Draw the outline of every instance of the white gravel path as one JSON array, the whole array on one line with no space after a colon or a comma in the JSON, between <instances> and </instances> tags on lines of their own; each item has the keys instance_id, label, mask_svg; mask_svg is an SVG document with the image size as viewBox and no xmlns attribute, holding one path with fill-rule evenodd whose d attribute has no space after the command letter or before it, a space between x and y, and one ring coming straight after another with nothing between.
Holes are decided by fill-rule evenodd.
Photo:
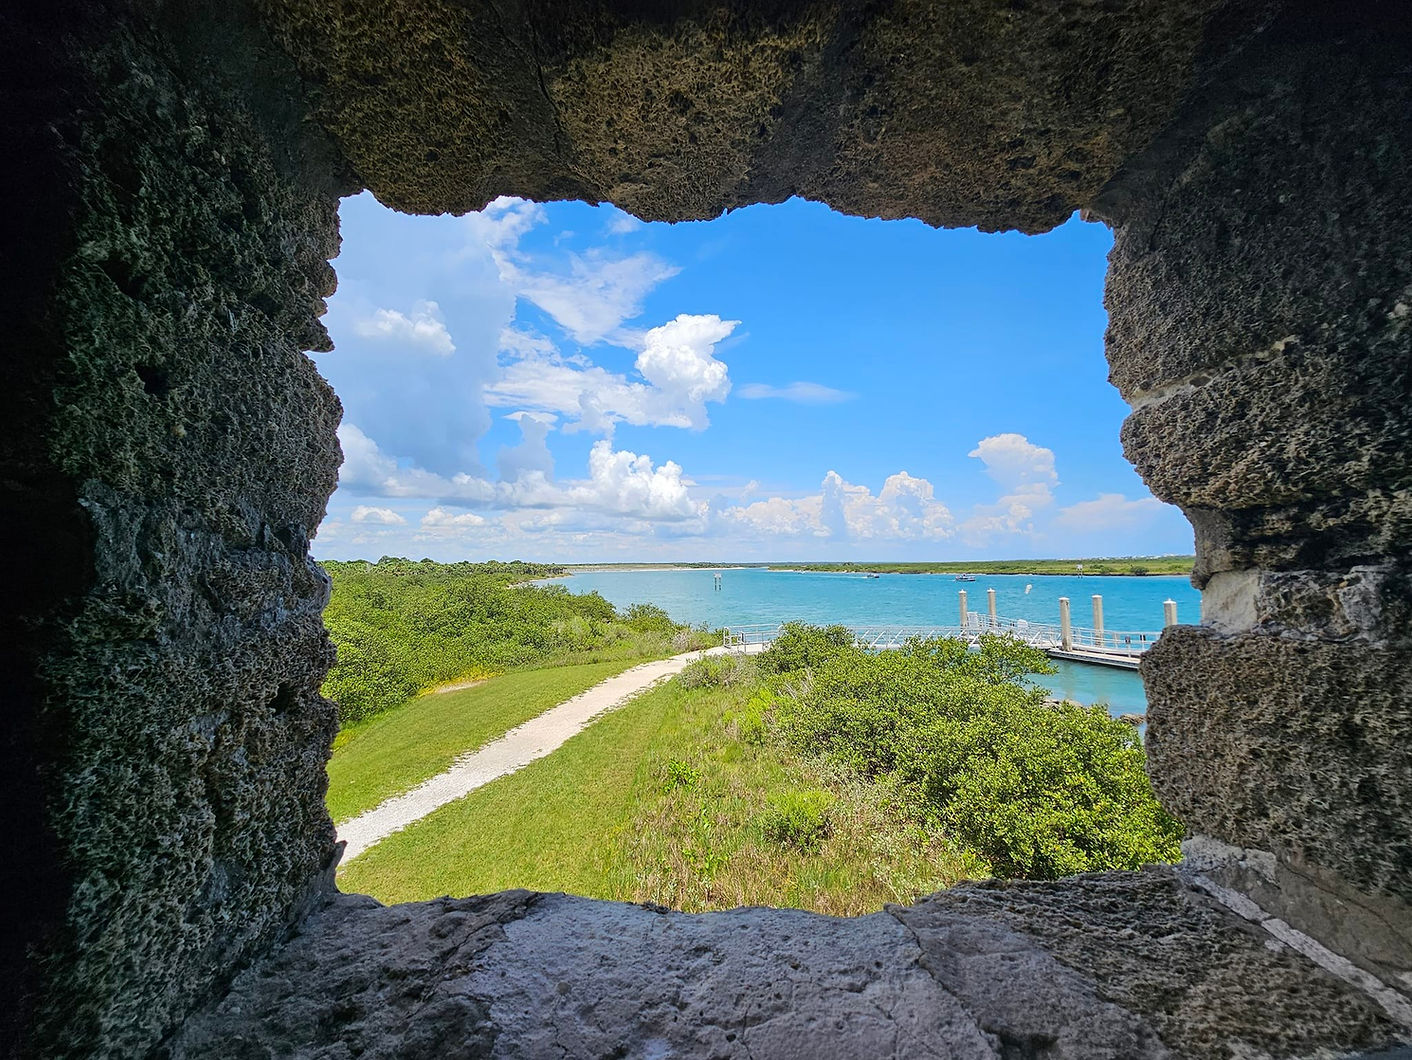
<instances>
[{"instance_id":1,"label":"white gravel path","mask_svg":"<svg viewBox=\"0 0 1412 1060\"><path fill-rule=\"evenodd\" d=\"M533 718L473 752L458 757L446 771L338 826L338 838L347 844L342 857L344 864L391 834L401 830L439 808L500 777L505 776L550 753L600 715L616 709L655 684L682 671L692 661L730 651L756 653L764 646L752 645L745 649L710 648L638 665L604 681Z\"/></svg>"}]
</instances>

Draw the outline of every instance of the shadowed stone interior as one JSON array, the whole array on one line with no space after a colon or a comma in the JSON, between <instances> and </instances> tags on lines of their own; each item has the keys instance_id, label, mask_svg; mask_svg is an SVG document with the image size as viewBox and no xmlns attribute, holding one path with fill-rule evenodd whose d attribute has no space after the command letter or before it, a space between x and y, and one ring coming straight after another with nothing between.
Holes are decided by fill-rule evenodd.
<instances>
[{"instance_id":1,"label":"shadowed stone interior","mask_svg":"<svg viewBox=\"0 0 1412 1060\"><path fill-rule=\"evenodd\" d=\"M1398 4L1193 0L824 4L260 0L243 3L18 0L0 11L6 253L0 263L12 323L1 482L13 588L0 642L11 703L0 744L7 822L5 968L12 990L0 1045L28 1054L345 1055L357 1046L392 1055L552 1054L558 1036L589 1053L746 1052L747 1026L777 1056L825 1041L924 1055L1301 1055L1379 1047L1404 1034L1363 996L1165 872L950 891L911 908L846 922L775 910L695 917L522 893L389 909L330 897L337 847L322 795L335 715L317 691L332 654L319 618L328 584L307 551L336 477L338 403L302 351L329 346L318 318L334 285L338 196L365 187L405 211L466 211L499 194L611 201L648 219L685 219L800 193L853 213L1042 232L1083 208L1116 228L1108 288L1110 378L1135 408L1122 433L1126 451L1158 495L1184 507L1196 529L1204 625L1170 630L1146 658L1153 782L1191 831L1191 869L1244 893L1392 986L1412 993L1412 794L1408 544L1412 528L1408 400L1412 395L1412 45Z\"/></svg>"}]
</instances>

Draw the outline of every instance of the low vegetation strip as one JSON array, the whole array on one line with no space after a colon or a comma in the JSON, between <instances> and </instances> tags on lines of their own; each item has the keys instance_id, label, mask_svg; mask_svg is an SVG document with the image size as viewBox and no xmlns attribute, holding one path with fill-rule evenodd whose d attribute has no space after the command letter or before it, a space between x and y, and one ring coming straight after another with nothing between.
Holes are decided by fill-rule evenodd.
<instances>
[{"instance_id":1,"label":"low vegetation strip","mask_svg":"<svg viewBox=\"0 0 1412 1060\"><path fill-rule=\"evenodd\" d=\"M779 569L833 572L923 574L954 574L958 573L1036 575L1189 575L1193 568L1194 556L1162 556L1158 557L965 561L943 562L773 564L770 569Z\"/></svg>"},{"instance_id":2,"label":"low vegetation strip","mask_svg":"<svg viewBox=\"0 0 1412 1060\"><path fill-rule=\"evenodd\" d=\"M1194 555L1150 557L1110 557L1059 559L979 560L902 562L731 563L727 562L570 564L564 568L565 573L587 573L599 571L704 569L755 569L874 573L949 573L1061 575L1086 574L1111 575L1190 574L1194 564Z\"/></svg>"},{"instance_id":3,"label":"low vegetation strip","mask_svg":"<svg viewBox=\"0 0 1412 1060\"><path fill-rule=\"evenodd\" d=\"M446 770L458 756L470 752L547 710L638 664L641 660L621 659L613 661L525 670L499 676L473 688L418 697L341 733L328 767L329 781L327 804L335 821L342 823Z\"/></svg>"},{"instance_id":4,"label":"low vegetation strip","mask_svg":"<svg viewBox=\"0 0 1412 1060\"><path fill-rule=\"evenodd\" d=\"M838 914L859 913L945 887L961 878L991 875L1049 877L1087 869L1131 866L1176 858L1181 828L1158 808L1143 769L1142 749L1131 729L1092 709L1048 705L1024 675L1048 665L1036 652L998 638L979 653L951 641L920 641L899 652L860 653L842 631L794 628L757 661L732 656L704 661L586 729L553 754L448 805L368 851L339 875L342 886L393 902L522 886L705 910L747 904L787 905Z\"/></svg>"},{"instance_id":5,"label":"low vegetation strip","mask_svg":"<svg viewBox=\"0 0 1412 1060\"><path fill-rule=\"evenodd\" d=\"M640 604L620 613L598 594L571 594L562 585L534 586L525 581L564 572L561 567L519 562L442 564L385 558L377 562L324 562L332 581L332 594L323 618L338 651L322 692L337 704L341 724L348 725L368 719L438 685L480 679L488 675L545 663L654 658L714 642L707 634L677 625L659 608Z\"/></svg>"}]
</instances>

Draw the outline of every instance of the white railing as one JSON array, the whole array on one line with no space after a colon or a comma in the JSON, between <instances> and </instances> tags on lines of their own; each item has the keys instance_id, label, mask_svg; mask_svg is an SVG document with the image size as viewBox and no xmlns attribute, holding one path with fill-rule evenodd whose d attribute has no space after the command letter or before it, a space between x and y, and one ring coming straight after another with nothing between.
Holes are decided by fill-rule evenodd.
<instances>
[{"instance_id":1,"label":"white railing","mask_svg":"<svg viewBox=\"0 0 1412 1060\"><path fill-rule=\"evenodd\" d=\"M869 650L882 650L901 647L908 639L941 637L961 639L975 645L983 634L1009 635L1033 647L1048 651L1071 650L1122 656L1138 656L1156 642L1160 633L1152 631L1135 631L1096 630L1084 627L1071 627L1069 644L1065 646L1060 625L983 615L972 612L967 615L966 625L941 626L889 625L848 627L856 644ZM772 644L783 628L784 623L762 623L727 627L724 631L724 644L729 647Z\"/></svg>"},{"instance_id":2,"label":"white railing","mask_svg":"<svg viewBox=\"0 0 1412 1060\"><path fill-rule=\"evenodd\" d=\"M740 647L759 644L769 645L777 637L782 628L782 622L761 624L725 627L723 641L725 647Z\"/></svg>"}]
</instances>

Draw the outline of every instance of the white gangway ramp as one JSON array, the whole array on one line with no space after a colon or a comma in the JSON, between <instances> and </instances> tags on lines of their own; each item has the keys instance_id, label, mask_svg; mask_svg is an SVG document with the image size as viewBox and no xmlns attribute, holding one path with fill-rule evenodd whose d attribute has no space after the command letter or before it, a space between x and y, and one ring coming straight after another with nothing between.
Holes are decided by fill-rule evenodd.
<instances>
[{"instance_id":1,"label":"white gangway ramp","mask_svg":"<svg viewBox=\"0 0 1412 1060\"><path fill-rule=\"evenodd\" d=\"M945 637L964 640L975 648L986 635L1006 635L1058 658L1135 670L1141 654L1154 644L1160 634L1156 631L1121 631L1071 627L1069 646L1065 646L1060 625L967 612L966 625L881 625L847 626L855 644L868 650L900 649L908 640ZM785 623L766 623L728 627L725 634L726 646L768 646L780 635Z\"/></svg>"}]
</instances>

